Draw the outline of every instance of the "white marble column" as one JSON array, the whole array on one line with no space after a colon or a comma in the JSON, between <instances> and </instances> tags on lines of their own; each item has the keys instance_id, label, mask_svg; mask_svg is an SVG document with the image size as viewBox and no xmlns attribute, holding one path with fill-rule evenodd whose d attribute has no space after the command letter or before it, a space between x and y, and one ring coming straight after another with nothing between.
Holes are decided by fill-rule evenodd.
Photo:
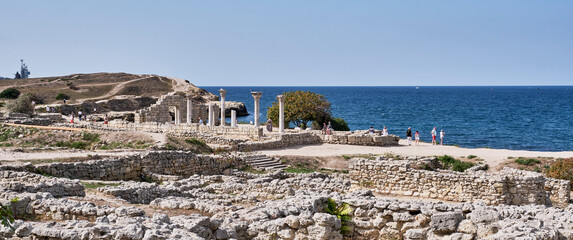
<instances>
[{"instance_id":1,"label":"white marble column","mask_svg":"<svg viewBox=\"0 0 573 240\"><path fill-rule=\"evenodd\" d=\"M186 122L187 124L191 124L192 122L192 101L189 97L189 99L187 99L187 111Z\"/></svg>"},{"instance_id":2,"label":"white marble column","mask_svg":"<svg viewBox=\"0 0 573 240\"><path fill-rule=\"evenodd\" d=\"M175 110L175 125L179 125L181 120L180 111L179 107L176 107Z\"/></svg>"},{"instance_id":3,"label":"white marble column","mask_svg":"<svg viewBox=\"0 0 573 240\"><path fill-rule=\"evenodd\" d=\"M208 126L214 126L214 108L212 103L209 103L209 107L208 109L209 111L208 116L209 114L208 119Z\"/></svg>"},{"instance_id":4,"label":"white marble column","mask_svg":"<svg viewBox=\"0 0 573 240\"><path fill-rule=\"evenodd\" d=\"M284 97L283 95L279 95L278 94L277 99L279 103L279 133L284 133Z\"/></svg>"},{"instance_id":5,"label":"white marble column","mask_svg":"<svg viewBox=\"0 0 573 240\"><path fill-rule=\"evenodd\" d=\"M225 112L225 98L227 90L221 89L219 90L220 96L220 102L221 108L220 106L221 114L221 119L220 126L225 126L226 121Z\"/></svg>"},{"instance_id":6,"label":"white marble column","mask_svg":"<svg viewBox=\"0 0 573 240\"><path fill-rule=\"evenodd\" d=\"M251 92L255 102L254 109L254 114L255 112L254 119L254 125L255 127L259 127L260 126L259 113L260 112L259 105L260 99L262 95L262 92Z\"/></svg>"},{"instance_id":7,"label":"white marble column","mask_svg":"<svg viewBox=\"0 0 573 240\"><path fill-rule=\"evenodd\" d=\"M237 127L236 120L236 110L231 110L231 126L233 127Z\"/></svg>"}]
</instances>

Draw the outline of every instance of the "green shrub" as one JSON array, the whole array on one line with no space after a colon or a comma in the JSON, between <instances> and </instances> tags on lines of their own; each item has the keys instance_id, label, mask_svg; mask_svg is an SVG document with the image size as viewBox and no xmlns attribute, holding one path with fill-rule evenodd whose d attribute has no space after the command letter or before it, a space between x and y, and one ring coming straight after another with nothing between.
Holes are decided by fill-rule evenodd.
<instances>
[{"instance_id":1,"label":"green shrub","mask_svg":"<svg viewBox=\"0 0 573 240\"><path fill-rule=\"evenodd\" d=\"M1 204L0 205L0 219L3 226L8 227L14 230L14 227L11 225L14 221L14 216L13 212L11 208L11 203L15 203L20 199L16 198L14 198L9 201L11 202L5 205Z\"/></svg>"},{"instance_id":2,"label":"green shrub","mask_svg":"<svg viewBox=\"0 0 573 240\"><path fill-rule=\"evenodd\" d=\"M335 131L349 131L350 129L348 126L347 122L343 119L342 118L338 118L334 117L336 118L331 118L330 120L332 127Z\"/></svg>"},{"instance_id":3,"label":"green shrub","mask_svg":"<svg viewBox=\"0 0 573 240\"><path fill-rule=\"evenodd\" d=\"M447 155L443 155L443 156L438 157L438 161L440 161L445 169L449 169L453 164L456 160L456 159L452 157Z\"/></svg>"},{"instance_id":4,"label":"green shrub","mask_svg":"<svg viewBox=\"0 0 573 240\"><path fill-rule=\"evenodd\" d=\"M71 148L78 149L86 149L88 145L88 143L86 142L80 141L76 141L78 142L72 142L70 146Z\"/></svg>"},{"instance_id":5,"label":"green shrub","mask_svg":"<svg viewBox=\"0 0 573 240\"><path fill-rule=\"evenodd\" d=\"M199 139L191 138L187 139L185 139L186 142L190 144L199 146L204 147L208 147L208 145L203 141Z\"/></svg>"},{"instance_id":6,"label":"green shrub","mask_svg":"<svg viewBox=\"0 0 573 240\"><path fill-rule=\"evenodd\" d=\"M218 148L214 150L203 141L199 139L191 138L187 139L185 139L185 142L192 145L196 146L197 148L198 153L205 152L219 154L227 152L227 150L220 148Z\"/></svg>"},{"instance_id":7,"label":"green shrub","mask_svg":"<svg viewBox=\"0 0 573 240\"><path fill-rule=\"evenodd\" d=\"M573 158L569 158L567 159L562 159L550 164L549 169L547 172L547 176L553 178L567 180L571 181L570 182L571 187L573 187Z\"/></svg>"},{"instance_id":8,"label":"green shrub","mask_svg":"<svg viewBox=\"0 0 573 240\"><path fill-rule=\"evenodd\" d=\"M164 148L167 150L176 150L178 149L177 146L173 145L174 144L167 143Z\"/></svg>"},{"instance_id":9,"label":"green shrub","mask_svg":"<svg viewBox=\"0 0 573 240\"><path fill-rule=\"evenodd\" d=\"M288 166L284 171L284 172L291 173L311 173L316 171L313 169L301 167L296 167Z\"/></svg>"},{"instance_id":10,"label":"green shrub","mask_svg":"<svg viewBox=\"0 0 573 240\"><path fill-rule=\"evenodd\" d=\"M457 160L458 161L454 162L452 169L453 171L464 172L465 170L470 168L474 166L474 164L470 162L465 162Z\"/></svg>"},{"instance_id":11,"label":"green shrub","mask_svg":"<svg viewBox=\"0 0 573 240\"><path fill-rule=\"evenodd\" d=\"M247 165L239 169L239 171L251 173L256 174L264 174L267 172L260 170L258 170L249 165Z\"/></svg>"},{"instance_id":12,"label":"green shrub","mask_svg":"<svg viewBox=\"0 0 573 240\"><path fill-rule=\"evenodd\" d=\"M2 98L15 99L19 97L20 93L21 92L14 88L8 88L0 92L0 98Z\"/></svg>"},{"instance_id":13,"label":"green shrub","mask_svg":"<svg viewBox=\"0 0 573 240\"><path fill-rule=\"evenodd\" d=\"M475 155L470 155L466 158L471 159L477 158L477 156Z\"/></svg>"},{"instance_id":14,"label":"green shrub","mask_svg":"<svg viewBox=\"0 0 573 240\"><path fill-rule=\"evenodd\" d=\"M9 103L8 103L7 107L9 112L21 113L32 114L34 110L32 105L32 101L33 95L29 93L25 93L27 94L22 94L15 100Z\"/></svg>"},{"instance_id":15,"label":"green shrub","mask_svg":"<svg viewBox=\"0 0 573 240\"><path fill-rule=\"evenodd\" d=\"M63 93L58 93L55 98L56 98L56 100L70 99L70 98L67 94Z\"/></svg>"},{"instance_id":16,"label":"green shrub","mask_svg":"<svg viewBox=\"0 0 573 240\"><path fill-rule=\"evenodd\" d=\"M532 165L542 163L539 160L531 158L527 159L521 158L516 159L515 162L521 165L532 166Z\"/></svg>"},{"instance_id":17,"label":"green shrub","mask_svg":"<svg viewBox=\"0 0 573 240\"><path fill-rule=\"evenodd\" d=\"M90 142L98 142L99 140L100 135L96 133L83 132L82 136L82 140Z\"/></svg>"},{"instance_id":18,"label":"green shrub","mask_svg":"<svg viewBox=\"0 0 573 240\"><path fill-rule=\"evenodd\" d=\"M334 199L330 198L327 199L327 204L324 208L325 212L335 216L339 219L341 220L342 225L340 231L341 234L346 235L351 233L351 229L352 229L349 225L349 224L352 219L351 215L350 215L352 212L352 208L350 208L349 204L345 203L337 204Z\"/></svg>"},{"instance_id":19,"label":"green shrub","mask_svg":"<svg viewBox=\"0 0 573 240\"><path fill-rule=\"evenodd\" d=\"M440 161L445 169L450 169L450 167L453 171L464 172L465 170L474 166L474 164L470 162L464 162L447 155L443 155L443 156L438 157L438 161Z\"/></svg>"},{"instance_id":20,"label":"green shrub","mask_svg":"<svg viewBox=\"0 0 573 240\"><path fill-rule=\"evenodd\" d=\"M96 183L84 182L82 180L81 184L82 183L86 189L95 189L100 187L111 186L118 186L121 184L113 183L104 183L94 182Z\"/></svg>"}]
</instances>

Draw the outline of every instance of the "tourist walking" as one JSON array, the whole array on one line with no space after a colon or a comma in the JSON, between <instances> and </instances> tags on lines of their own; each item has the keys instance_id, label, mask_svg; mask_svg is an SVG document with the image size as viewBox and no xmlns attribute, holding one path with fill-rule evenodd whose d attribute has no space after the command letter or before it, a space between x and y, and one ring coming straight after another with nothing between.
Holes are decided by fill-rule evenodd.
<instances>
[{"instance_id":1,"label":"tourist walking","mask_svg":"<svg viewBox=\"0 0 573 240\"><path fill-rule=\"evenodd\" d=\"M437 132L436 133L436 128L435 126L431 132L432 138L432 144L435 145L437 144L436 140L436 136Z\"/></svg>"},{"instance_id":2,"label":"tourist walking","mask_svg":"<svg viewBox=\"0 0 573 240\"><path fill-rule=\"evenodd\" d=\"M326 135L327 131L327 127L326 123L327 122L323 123L322 134L325 135Z\"/></svg>"},{"instance_id":3,"label":"tourist walking","mask_svg":"<svg viewBox=\"0 0 573 240\"><path fill-rule=\"evenodd\" d=\"M108 116L109 115L105 114L104 119L104 124L108 124Z\"/></svg>"},{"instance_id":4,"label":"tourist walking","mask_svg":"<svg viewBox=\"0 0 573 240\"><path fill-rule=\"evenodd\" d=\"M330 121L329 120L327 127L327 135L331 135L332 133L332 126Z\"/></svg>"},{"instance_id":5,"label":"tourist walking","mask_svg":"<svg viewBox=\"0 0 573 240\"><path fill-rule=\"evenodd\" d=\"M388 129L384 126L382 135L384 136L388 136Z\"/></svg>"},{"instance_id":6,"label":"tourist walking","mask_svg":"<svg viewBox=\"0 0 573 240\"><path fill-rule=\"evenodd\" d=\"M82 112L83 111L79 111L78 113L79 121L82 121L82 115L83 117Z\"/></svg>"},{"instance_id":7,"label":"tourist walking","mask_svg":"<svg viewBox=\"0 0 573 240\"><path fill-rule=\"evenodd\" d=\"M266 121L267 126L266 124L266 129L270 132L272 132L272 128L273 128L272 124L272 120L271 119L268 119L267 123Z\"/></svg>"},{"instance_id":8,"label":"tourist walking","mask_svg":"<svg viewBox=\"0 0 573 240\"><path fill-rule=\"evenodd\" d=\"M442 129L440 132L440 145L443 145L443 140L445 133Z\"/></svg>"},{"instance_id":9,"label":"tourist walking","mask_svg":"<svg viewBox=\"0 0 573 240\"><path fill-rule=\"evenodd\" d=\"M200 116L198 119L198 121L199 125L203 125L204 124L202 119L201 118Z\"/></svg>"},{"instance_id":10,"label":"tourist walking","mask_svg":"<svg viewBox=\"0 0 573 240\"><path fill-rule=\"evenodd\" d=\"M406 133L407 138L408 142L409 147L411 144L412 138L412 134L411 127L409 127Z\"/></svg>"},{"instance_id":11,"label":"tourist walking","mask_svg":"<svg viewBox=\"0 0 573 240\"><path fill-rule=\"evenodd\" d=\"M416 131L415 136L415 141L417 146L419 146L420 135L418 131Z\"/></svg>"}]
</instances>

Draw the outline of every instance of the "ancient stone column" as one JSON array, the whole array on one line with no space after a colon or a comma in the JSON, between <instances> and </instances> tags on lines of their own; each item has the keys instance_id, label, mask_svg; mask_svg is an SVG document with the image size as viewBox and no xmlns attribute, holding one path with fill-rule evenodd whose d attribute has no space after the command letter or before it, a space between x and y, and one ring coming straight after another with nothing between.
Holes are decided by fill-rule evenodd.
<instances>
[{"instance_id":1,"label":"ancient stone column","mask_svg":"<svg viewBox=\"0 0 573 240\"><path fill-rule=\"evenodd\" d=\"M214 126L214 113L213 104L211 103L209 103L208 114L208 125L210 126Z\"/></svg>"},{"instance_id":2,"label":"ancient stone column","mask_svg":"<svg viewBox=\"0 0 573 240\"><path fill-rule=\"evenodd\" d=\"M279 95L278 94L277 99L279 103L279 133L284 133L284 97L283 95Z\"/></svg>"},{"instance_id":3,"label":"ancient stone column","mask_svg":"<svg viewBox=\"0 0 573 240\"><path fill-rule=\"evenodd\" d=\"M226 121L225 112L225 98L227 90L221 89L219 90L220 96L220 101L221 108L220 106L221 114L221 121L220 126L225 126Z\"/></svg>"},{"instance_id":4,"label":"ancient stone column","mask_svg":"<svg viewBox=\"0 0 573 240\"><path fill-rule=\"evenodd\" d=\"M176 107L175 110L175 125L179 125L181 120L180 111L179 107Z\"/></svg>"},{"instance_id":5,"label":"ancient stone column","mask_svg":"<svg viewBox=\"0 0 573 240\"><path fill-rule=\"evenodd\" d=\"M233 127L237 127L236 120L236 110L231 110L231 126Z\"/></svg>"},{"instance_id":6,"label":"ancient stone column","mask_svg":"<svg viewBox=\"0 0 573 240\"><path fill-rule=\"evenodd\" d=\"M187 99L187 111L186 122L187 124L191 124L192 122L192 101L189 97L189 99Z\"/></svg>"},{"instance_id":7,"label":"ancient stone column","mask_svg":"<svg viewBox=\"0 0 573 240\"><path fill-rule=\"evenodd\" d=\"M255 112L254 119L254 125L255 127L259 127L260 126L259 113L259 105L260 99L262 95L262 92L251 92L251 93L253 97L255 102L254 109L254 114Z\"/></svg>"}]
</instances>

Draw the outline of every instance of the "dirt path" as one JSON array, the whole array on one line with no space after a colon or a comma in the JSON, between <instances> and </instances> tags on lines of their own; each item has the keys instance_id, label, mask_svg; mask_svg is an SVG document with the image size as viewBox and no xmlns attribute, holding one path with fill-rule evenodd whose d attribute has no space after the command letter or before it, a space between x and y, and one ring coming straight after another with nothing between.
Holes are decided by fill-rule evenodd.
<instances>
[{"instance_id":1,"label":"dirt path","mask_svg":"<svg viewBox=\"0 0 573 240\"><path fill-rule=\"evenodd\" d=\"M404 156L432 156L449 155L456 158L465 157L471 155L475 155L484 160L485 164L489 164L490 168L494 168L505 161L509 157L542 157L565 158L573 157L573 152L547 152L514 150L498 149L480 148L475 149L467 148L463 148L452 146L448 146L432 145L428 143L420 143L420 146L407 146L406 140L400 140L400 145L388 147L365 146L347 145L329 144L297 146L280 149L258 151L259 153L274 156L290 155L305 156L335 156L365 154L385 154L389 153Z\"/></svg>"},{"instance_id":2,"label":"dirt path","mask_svg":"<svg viewBox=\"0 0 573 240\"><path fill-rule=\"evenodd\" d=\"M175 84L172 84L174 92L184 92L186 93L194 91L198 89L195 85L192 84L187 82L186 80L177 78L169 77L164 77L171 80Z\"/></svg>"},{"instance_id":3,"label":"dirt path","mask_svg":"<svg viewBox=\"0 0 573 240\"><path fill-rule=\"evenodd\" d=\"M103 99L111 97L116 94L123 89L124 86L128 84L133 82L150 78L154 77L156 76L145 76L147 77L143 77L131 80L118 84L107 93L104 95L92 98L87 98L79 99L75 100L78 101L80 103L90 100L96 100ZM84 86L91 86L89 85L81 85Z\"/></svg>"},{"instance_id":4,"label":"dirt path","mask_svg":"<svg viewBox=\"0 0 573 240\"><path fill-rule=\"evenodd\" d=\"M24 127L41 129L46 130L56 130L75 131L93 131L89 129L72 128L66 127L59 127L47 126L29 125L18 124L10 123L3 123L6 125L18 127Z\"/></svg>"},{"instance_id":5,"label":"dirt path","mask_svg":"<svg viewBox=\"0 0 573 240\"><path fill-rule=\"evenodd\" d=\"M124 150L110 151L98 150L94 151L78 150L64 150L52 151L30 152L19 152L7 151L3 149L0 149L0 161L18 161L23 162L35 160L50 159L72 158L79 157L87 157L95 155L104 156L123 156L136 154L141 153L146 151L143 150Z\"/></svg>"}]
</instances>

